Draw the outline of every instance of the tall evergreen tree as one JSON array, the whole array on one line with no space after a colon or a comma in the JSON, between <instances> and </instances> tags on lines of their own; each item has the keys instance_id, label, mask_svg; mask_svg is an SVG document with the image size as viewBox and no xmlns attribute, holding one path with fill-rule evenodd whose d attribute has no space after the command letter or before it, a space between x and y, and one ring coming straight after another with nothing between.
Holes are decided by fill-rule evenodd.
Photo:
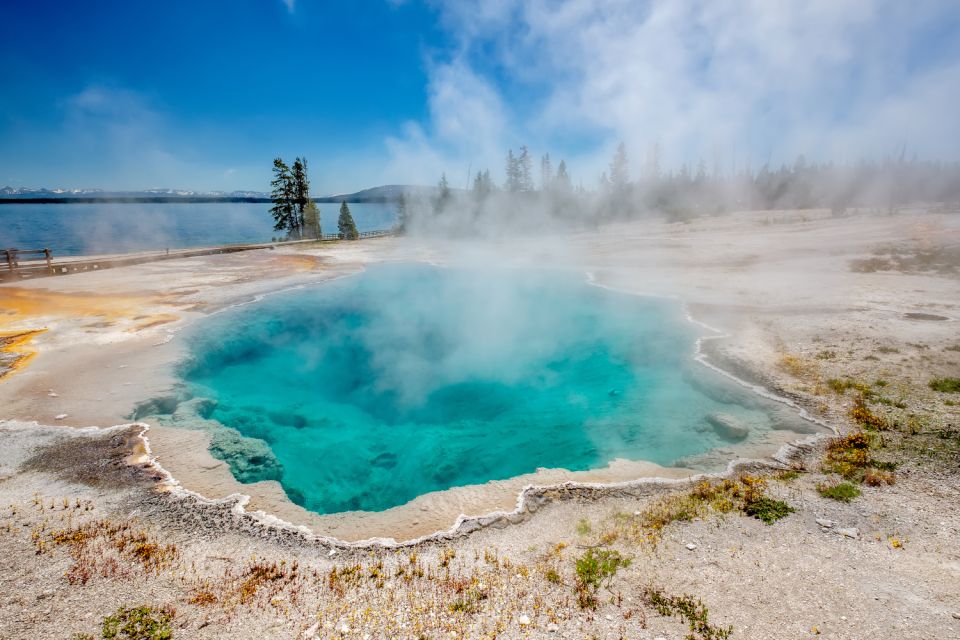
<instances>
[{"instance_id":1,"label":"tall evergreen tree","mask_svg":"<svg viewBox=\"0 0 960 640\"><path fill-rule=\"evenodd\" d=\"M615 153L610 165L610 172L609 177L612 190L616 193L621 194L626 191L629 181L629 168L625 144L620 142Z\"/></svg>"},{"instance_id":2,"label":"tall evergreen tree","mask_svg":"<svg viewBox=\"0 0 960 640\"><path fill-rule=\"evenodd\" d=\"M572 189L572 183L568 173L565 161L561 160L558 166L556 176L554 180L556 190L562 193L569 193Z\"/></svg>"},{"instance_id":3,"label":"tall evergreen tree","mask_svg":"<svg viewBox=\"0 0 960 640\"><path fill-rule=\"evenodd\" d=\"M552 165L549 153L548 153L541 157L541 191L546 192L552 190L554 177L552 170Z\"/></svg>"},{"instance_id":4,"label":"tall evergreen tree","mask_svg":"<svg viewBox=\"0 0 960 640\"><path fill-rule=\"evenodd\" d=\"M298 236L303 237L305 230L305 222L304 217L305 209L309 200L309 181L307 175L307 162L305 158L297 157L294 162L291 168L291 177L293 181L293 196L296 218L296 232Z\"/></svg>"},{"instance_id":5,"label":"tall evergreen tree","mask_svg":"<svg viewBox=\"0 0 960 640\"><path fill-rule=\"evenodd\" d=\"M275 221L274 230L279 231L287 231L289 237L295 234L298 227L298 220L295 205L295 195L294 181L289 167L279 157L274 160L273 167L274 178L271 182L271 198L273 205L270 210Z\"/></svg>"},{"instance_id":6,"label":"tall evergreen tree","mask_svg":"<svg viewBox=\"0 0 960 640\"><path fill-rule=\"evenodd\" d=\"M444 172L438 184L437 198L435 202L435 213L440 213L444 211L449 204L452 197L448 181Z\"/></svg>"},{"instance_id":7,"label":"tall evergreen tree","mask_svg":"<svg viewBox=\"0 0 960 640\"><path fill-rule=\"evenodd\" d=\"M308 199L304 208L304 236L317 239L322 239L321 219L319 209L312 199Z\"/></svg>"},{"instance_id":8,"label":"tall evergreen tree","mask_svg":"<svg viewBox=\"0 0 960 640\"><path fill-rule=\"evenodd\" d=\"M340 208L338 223L339 238L347 240L355 240L359 239L359 234L351 213L346 202L343 201Z\"/></svg>"},{"instance_id":9,"label":"tall evergreen tree","mask_svg":"<svg viewBox=\"0 0 960 640\"><path fill-rule=\"evenodd\" d=\"M519 156L517 160L518 168L518 190L527 192L535 190L532 176L532 160L528 149L525 145L521 147Z\"/></svg>"},{"instance_id":10,"label":"tall evergreen tree","mask_svg":"<svg viewBox=\"0 0 960 640\"><path fill-rule=\"evenodd\" d=\"M509 192L514 193L520 190L520 169L518 160L514 155L512 149L509 149L506 164L506 178L505 189Z\"/></svg>"}]
</instances>

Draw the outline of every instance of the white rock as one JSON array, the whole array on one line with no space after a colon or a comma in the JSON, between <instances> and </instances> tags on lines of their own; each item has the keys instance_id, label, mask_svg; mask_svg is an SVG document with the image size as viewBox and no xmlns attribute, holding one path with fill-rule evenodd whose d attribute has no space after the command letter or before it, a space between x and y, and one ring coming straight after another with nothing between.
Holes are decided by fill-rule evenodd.
<instances>
[{"instance_id":1,"label":"white rock","mask_svg":"<svg viewBox=\"0 0 960 640\"><path fill-rule=\"evenodd\" d=\"M837 529L836 531L839 535L850 538L855 539L859 539L860 533L858 529L854 527L849 528L845 528Z\"/></svg>"},{"instance_id":2,"label":"white rock","mask_svg":"<svg viewBox=\"0 0 960 640\"><path fill-rule=\"evenodd\" d=\"M336 554L336 550L335 549L331 549L328 553L328 557L331 557L335 555Z\"/></svg>"},{"instance_id":3,"label":"white rock","mask_svg":"<svg viewBox=\"0 0 960 640\"><path fill-rule=\"evenodd\" d=\"M51 390L50 390L47 395L50 397L58 397L58 394Z\"/></svg>"},{"instance_id":4,"label":"white rock","mask_svg":"<svg viewBox=\"0 0 960 640\"><path fill-rule=\"evenodd\" d=\"M954 619L960 620L960 612L954 612L951 614Z\"/></svg>"},{"instance_id":5,"label":"white rock","mask_svg":"<svg viewBox=\"0 0 960 640\"><path fill-rule=\"evenodd\" d=\"M723 413L711 413L706 418L707 421L718 435L728 440L741 440L747 437L750 432L750 428L738 418L729 414Z\"/></svg>"},{"instance_id":6,"label":"white rock","mask_svg":"<svg viewBox=\"0 0 960 640\"><path fill-rule=\"evenodd\" d=\"M815 523L820 526L826 528L832 528L836 524L832 521L827 519L817 518Z\"/></svg>"},{"instance_id":7,"label":"white rock","mask_svg":"<svg viewBox=\"0 0 960 640\"><path fill-rule=\"evenodd\" d=\"M62 420L68 417L68 414L64 413L63 413L55 416L55 419L58 420Z\"/></svg>"},{"instance_id":8,"label":"white rock","mask_svg":"<svg viewBox=\"0 0 960 640\"><path fill-rule=\"evenodd\" d=\"M547 627L547 631L551 633L555 633L559 631L559 626L555 623L549 623Z\"/></svg>"},{"instance_id":9,"label":"white rock","mask_svg":"<svg viewBox=\"0 0 960 640\"><path fill-rule=\"evenodd\" d=\"M697 545L693 543L688 543L686 546L687 549L692 551L697 549Z\"/></svg>"},{"instance_id":10,"label":"white rock","mask_svg":"<svg viewBox=\"0 0 960 640\"><path fill-rule=\"evenodd\" d=\"M348 633L352 630L351 629L347 623L343 623L340 628L340 632L343 633Z\"/></svg>"},{"instance_id":11,"label":"white rock","mask_svg":"<svg viewBox=\"0 0 960 640\"><path fill-rule=\"evenodd\" d=\"M518 618L518 624L522 626L526 626L530 624L530 618L525 614L521 614Z\"/></svg>"}]
</instances>

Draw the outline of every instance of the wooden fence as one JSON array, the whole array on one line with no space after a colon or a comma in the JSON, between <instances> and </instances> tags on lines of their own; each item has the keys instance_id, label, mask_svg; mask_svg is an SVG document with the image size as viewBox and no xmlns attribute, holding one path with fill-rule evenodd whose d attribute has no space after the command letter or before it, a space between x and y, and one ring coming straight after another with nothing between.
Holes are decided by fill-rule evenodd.
<instances>
[{"instance_id":1,"label":"wooden fence","mask_svg":"<svg viewBox=\"0 0 960 640\"><path fill-rule=\"evenodd\" d=\"M67 257L55 260L49 248L24 250L13 248L0 250L5 261L5 265L0 265L0 280L17 280L29 278L62 275L163 260L229 253L260 249L272 249L279 246L316 243L315 239L253 244L239 244L195 249L165 250L94 257ZM374 238L393 235L397 232L391 229L363 232L359 234L360 239ZM324 234L320 242L337 241L341 239L339 234Z\"/></svg>"},{"instance_id":2,"label":"wooden fence","mask_svg":"<svg viewBox=\"0 0 960 640\"><path fill-rule=\"evenodd\" d=\"M52 269L52 255L49 249L30 249L24 250L13 248L3 250L5 261L6 273L10 275L21 272L48 271Z\"/></svg>"}]
</instances>

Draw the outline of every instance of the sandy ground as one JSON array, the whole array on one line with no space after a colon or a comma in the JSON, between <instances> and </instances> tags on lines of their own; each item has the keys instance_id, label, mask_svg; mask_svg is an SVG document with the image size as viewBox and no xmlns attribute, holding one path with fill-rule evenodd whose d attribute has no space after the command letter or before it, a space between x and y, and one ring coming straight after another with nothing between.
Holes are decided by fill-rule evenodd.
<instances>
[{"instance_id":1,"label":"sandy ground","mask_svg":"<svg viewBox=\"0 0 960 640\"><path fill-rule=\"evenodd\" d=\"M0 638L63 637L75 631L96 632L98 621L122 604L149 603L176 607L177 637L447 637L684 637L686 627L641 603L644 587L656 584L671 593L691 593L709 606L711 622L734 625L734 637L960 638L960 487L956 455L926 441L906 447L896 485L872 488L849 505L818 496L820 444L790 452L809 472L790 482L771 480L770 492L798 510L772 527L742 515L713 516L667 527L657 547L605 538L616 513L637 513L682 482L637 484L612 490L535 491L520 517L487 518L444 541L401 550L352 550L242 512L233 493L249 493L248 511L259 510L346 540L390 535L402 539L449 527L452 515L513 507L524 484L548 484L571 477L559 471L433 495L386 515L319 519L292 506L275 484L238 485L224 466L207 454L202 433L154 427L147 435L157 460L183 485L213 502L170 488L156 468L121 464L141 446L136 428L98 434L33 425L105 426L126 423L136 402L170 393L174 380L165 371L184 354L175 334L204 315L279 289L353 273L373 261L489 262L582 269L598 284L625 291L679 296L695 318L728 334L706 343L710 362L792 400L835 430L847 430L850 398L824 389L828 377L884 378L906 413L941 434L957 427L957 407L925 386L930 377L960 374L957 273L938 265L870 273L850 268L886 245L907 253L960 241L960 219L921 211L831 218L826 211L741 213L683 224L633 223L554 238L505 242L494 247L399 239L177 260L0 287L0 336L46 330L6 344L8 373L0 385L0 581ZM177 548L176 560L162 567L123 569L124 553L80 586L64 575L85 556L48 539L52 530L99 520L131 522ZM611 546L634 560L612 580L598 611L581 610L574 595L573 559L594 545ZM197 598L204 579L223 587L242 579L253 556L300 562L298 577L277 577L247 601L220 593L214 607ZM618 464L579 480L610 481L685 473L637 464ZM367 579L342 584L328 573L358 563ZM484 596L464 614L450 606L480 583ZM767 457L781 442L763 450L723 452L728 457ZM857 527L855 539L836 532ZM543 578L555 566L559 581Z\"/></svg>"}]
</instances>

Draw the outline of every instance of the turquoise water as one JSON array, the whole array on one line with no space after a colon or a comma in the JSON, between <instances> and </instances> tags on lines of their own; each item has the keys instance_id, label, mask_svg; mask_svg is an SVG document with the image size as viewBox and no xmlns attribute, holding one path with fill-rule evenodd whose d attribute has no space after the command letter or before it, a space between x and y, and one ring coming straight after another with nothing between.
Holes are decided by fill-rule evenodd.
<instances>
[{"instance_id":1,"label":"turquoise water","mask_svg":"<svg viewBox=\"0 0 960 640\"><path fill-rule=\"evenodd\" d=\"M759 430L770 428L771 417L760 401L692 360L698 329L686 321L676 302L618 294L584 283L583 273L452 269L405 265L376 267L356 276L276 295L205 320L189 338L193 358L181 370L193 395L217 401L204 415L249 438L265 441L278 463L260 474L260 454L237 465L236 451L223 456L242 482L278 476L290 499L318 513L387 509L430 491L512 477L544 467L580 470L602 467L615 457L664 463L726 444L705 419L713 411L730 414Z\"/></svg>"}]
</instances>

